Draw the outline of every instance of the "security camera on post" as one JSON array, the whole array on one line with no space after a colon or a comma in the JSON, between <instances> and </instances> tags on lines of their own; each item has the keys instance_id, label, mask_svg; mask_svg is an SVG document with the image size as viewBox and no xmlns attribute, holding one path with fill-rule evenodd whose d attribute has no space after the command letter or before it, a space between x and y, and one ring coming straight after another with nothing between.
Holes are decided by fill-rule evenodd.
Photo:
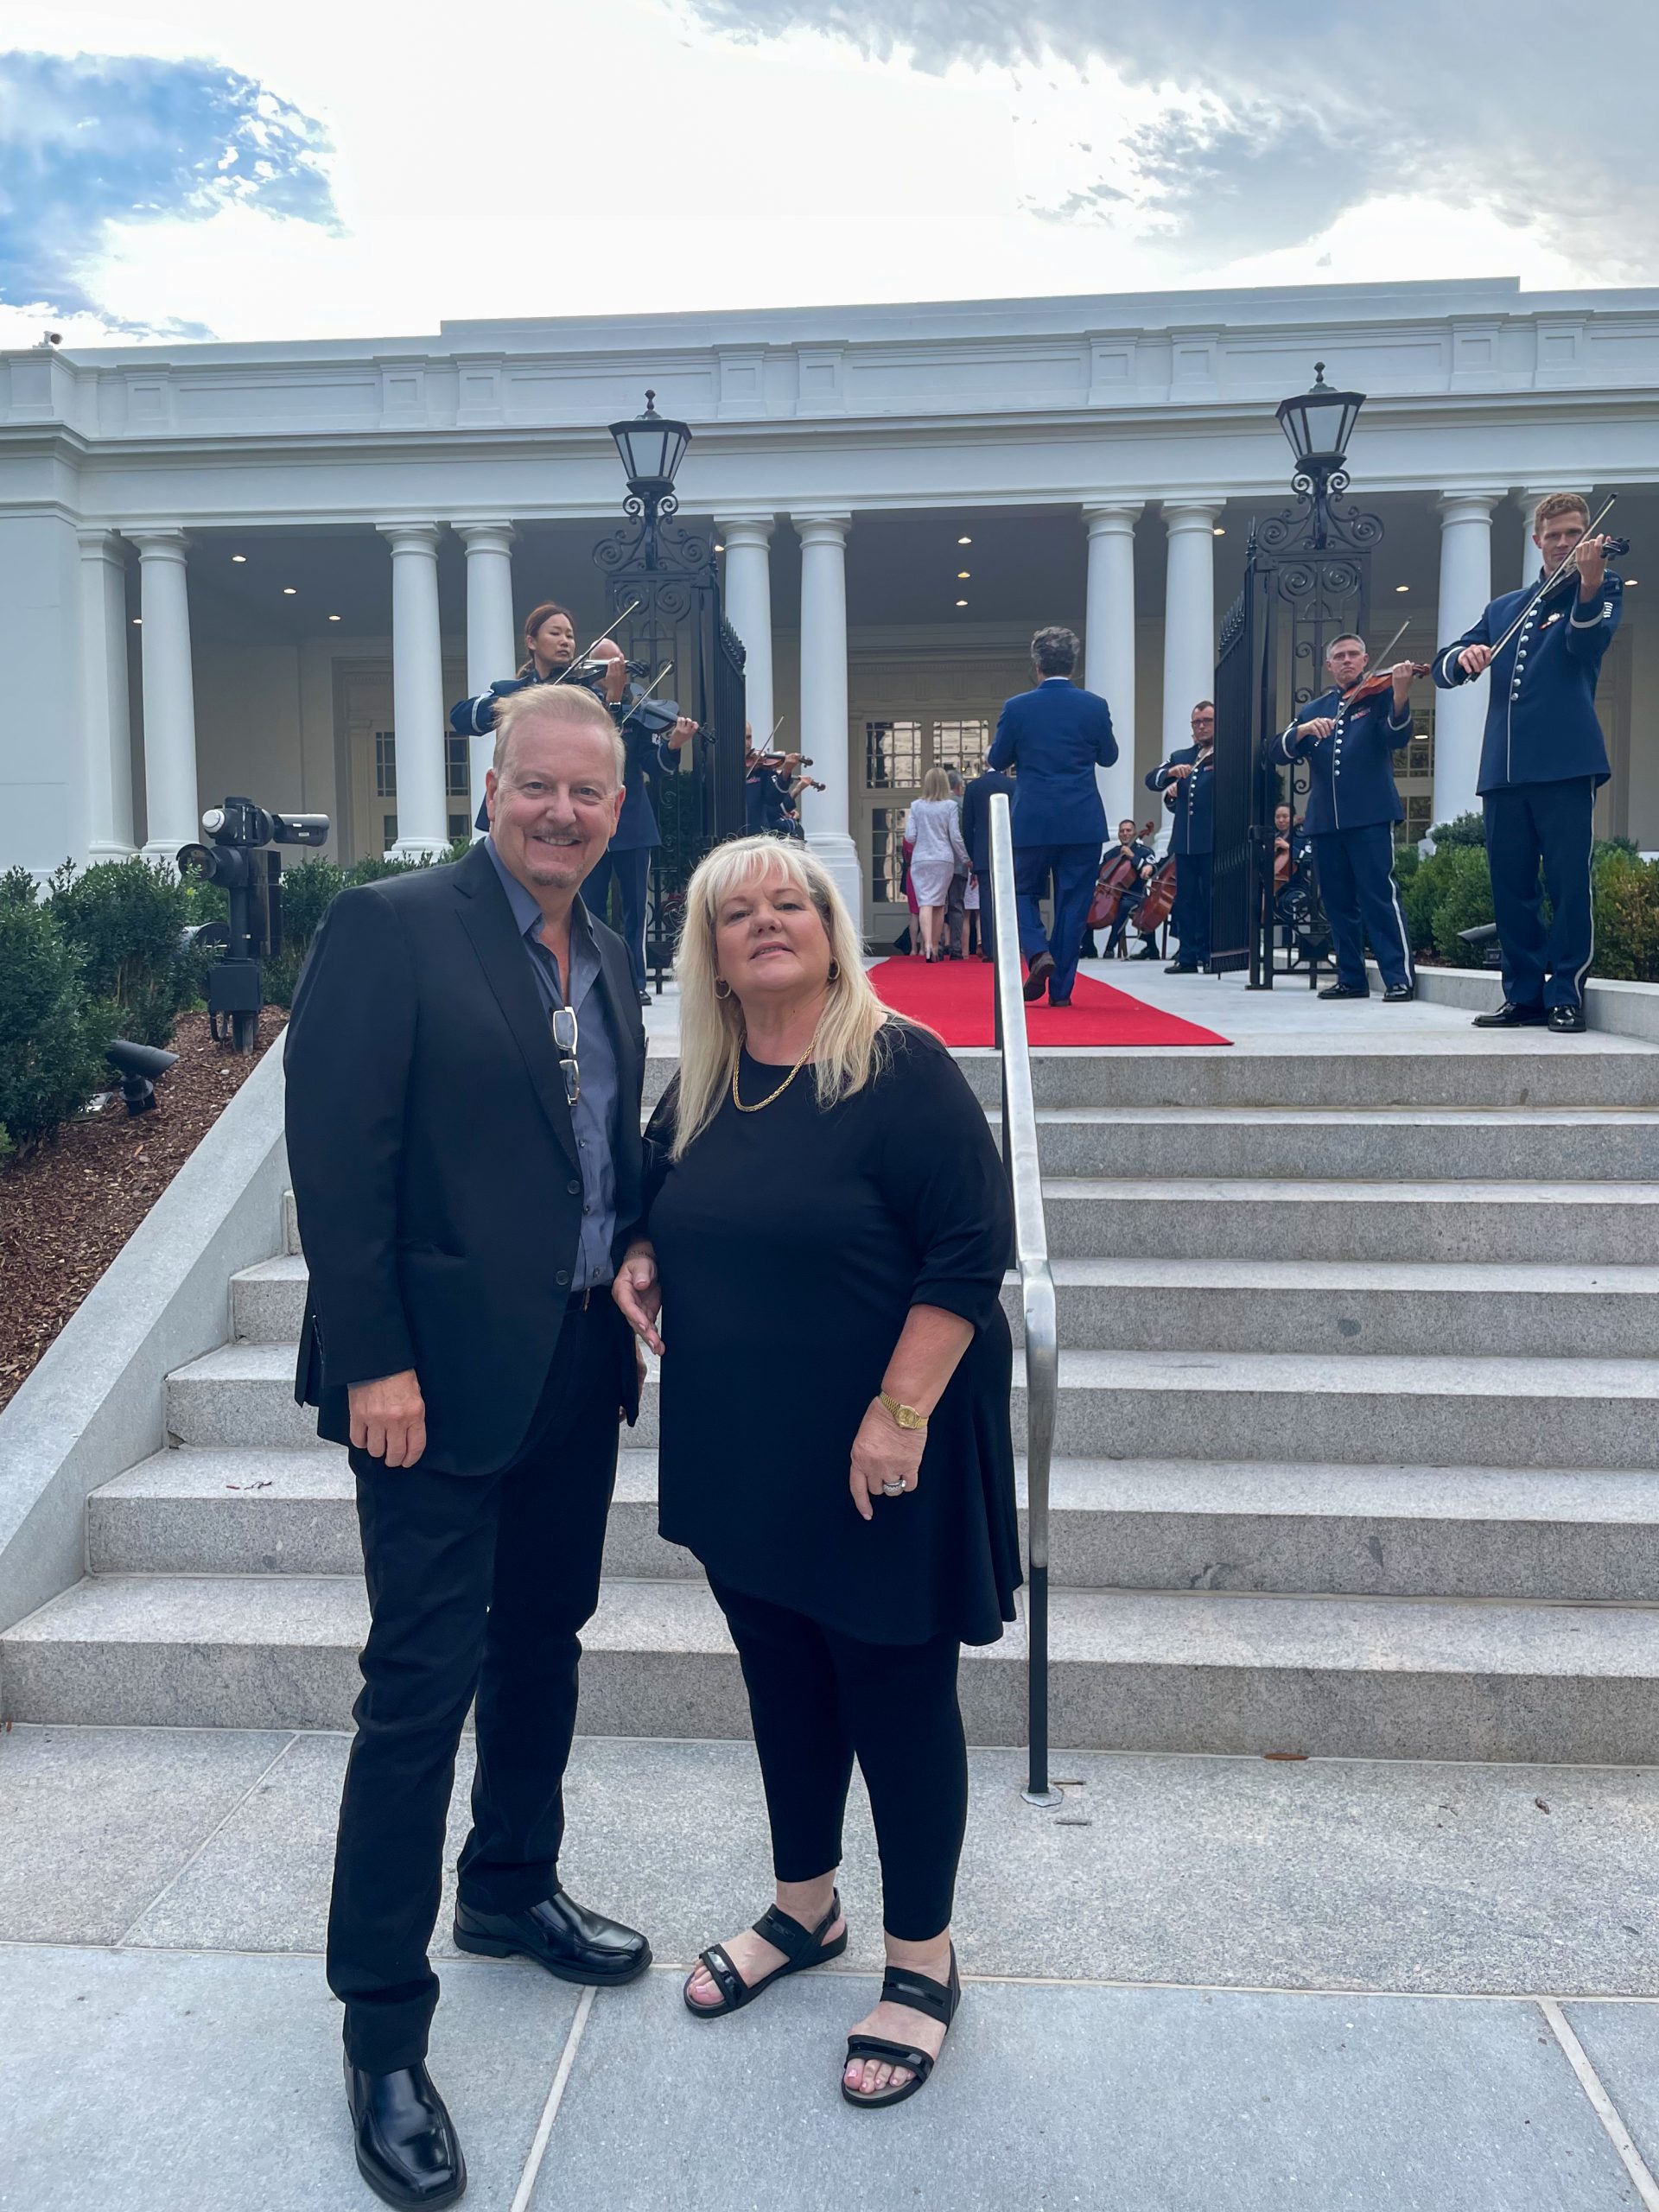
<instances>
[{"instance_id":1,"label":"security camera on post","mask_svg":"<svg viewBox=\"0 0 1659 2212\"><path fill-rule=\"evenodd\" d=\"M206 925L191 933L195 944L222 944L226 950L209 972L208 1001L211 1033L216 1042L232 1041L238 1052L251 1051L255 1040L264 991L259 961L282 950L281 861L279 854L261 849L283 844L321 847L330 832L328 817L311 814L283 816L263 809L246 798L232 796L200 817L209 842L186 844L176 855L181 878L222 884L229 895L229 921Z\"/></svg>"}]
</instances>

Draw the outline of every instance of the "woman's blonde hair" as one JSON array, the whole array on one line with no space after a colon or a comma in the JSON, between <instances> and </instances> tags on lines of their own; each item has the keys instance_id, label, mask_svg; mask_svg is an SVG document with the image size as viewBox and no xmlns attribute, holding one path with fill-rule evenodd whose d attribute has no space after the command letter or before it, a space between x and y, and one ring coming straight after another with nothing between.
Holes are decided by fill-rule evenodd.
<instances>
[{"instance_id":1,"label":"woman's blonde hair","mask_svg":"<svg viewBox=\"0 0 1659 2212\"><path fill-rule=\"evenodd\" d=\"M721 844L706 856L690 878L675 966L680 996L680 1064L672 1158L677 1161L714 1118L732 1081L747 1032L737 995L717 994L716 925L721 906L736 891L770 874L782 874L812 902L828 937L832 968L812 1052L817 1103L823 1109L859 1090L871 1079L884 1056L880 1033L888 1018L863 968L861 941L832 878L817 857L798 842L753 835Z\"/></svg>"},{"instance_id":2,"label":"woman's blonde hair","mask_svg":"<svg viewBox=\"0 0 1659 2212\"><path fill-rule=\"evenodd\" d=\"M921 798L929 801L947 798L950 796L949 778L944 767L934 765L926 771L921 785Z\"/></svg>"}]
</instances>

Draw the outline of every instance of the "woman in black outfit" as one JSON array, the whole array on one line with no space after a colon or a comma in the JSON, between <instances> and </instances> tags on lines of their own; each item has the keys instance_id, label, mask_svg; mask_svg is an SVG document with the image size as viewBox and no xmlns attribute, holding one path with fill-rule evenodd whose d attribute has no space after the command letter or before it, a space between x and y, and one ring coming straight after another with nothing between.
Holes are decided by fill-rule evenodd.
<instances>
[{"instance_id":1,"label":"woman in black outfit","mask_svg":"<svg viewBox=\"0 0 1659 2212\"><path fill-rule=\"evenodd\" d=\"M772 1835L777 1901L750 1931L706 1949L684 1992L693 2015L716 2018L748 2003L775 1980L840 1955L847 1939L835 1883L852 1760L857 1757L870 1796L881 1862L887 1968L880 2002L849 2037L842 2094L864 2107L900 2101L928 2079L960 1995L949 1921L967 1806L966 1757L957 1693L958 1645L997 1641L1020 1580L1009 1402L1012 1348L999 1297L1012 1234L1007 1186L984 1116L944 1046L880 1007L863 972L858 938L830 876L806 849L759 836L721 845L693 875L677 967L681 993L681 1068L647 1130L649 1216L620 1269L614 1295L639 1337L661 1354L660 1530L699 1557L728 1623L747 1686ZM783 1362L754 1357L783 1327L807 1357Z\"/></svg>"}]
</instances>

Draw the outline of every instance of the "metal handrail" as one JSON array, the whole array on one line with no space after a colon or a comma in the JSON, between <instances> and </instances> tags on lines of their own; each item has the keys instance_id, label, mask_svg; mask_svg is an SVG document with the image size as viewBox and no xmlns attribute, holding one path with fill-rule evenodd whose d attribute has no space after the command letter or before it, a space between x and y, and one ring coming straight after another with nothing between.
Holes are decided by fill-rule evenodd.
<instances>
[{"instance_id":1,"label":"metal handrail","mask_svg":"<svg viewBox=\"0 0 1659 2212\"><path fill-rule=\"evenodd\" d=\"M1034 1103L1020 957L1009 800L999 792L989 800L996 1036L1000 1060L1002 1154L1013 1201L1015 1260L1021 1284L1027 1413L1027 1591L1028 1760L1027 1802L1050 1807L1060 1801L1048 1780L1048 1595L1050 1477L1058 1403L1058 1322L1055 1289L1048 1257Z\"/></svg>"}]
</instances>

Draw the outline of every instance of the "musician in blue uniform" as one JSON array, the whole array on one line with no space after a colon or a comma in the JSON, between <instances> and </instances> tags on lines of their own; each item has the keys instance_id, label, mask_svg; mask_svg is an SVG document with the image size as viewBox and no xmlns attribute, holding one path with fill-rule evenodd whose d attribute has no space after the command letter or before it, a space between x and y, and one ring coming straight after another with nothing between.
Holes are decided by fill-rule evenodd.
<instances>
[{"instance_id":1,"label":"musician in blue uniform","mask_svg":"<svg viewBox=\"0 0 1659 2212\"><path fill-rule=\"evenodd\" d=\"M1179 957L1164 970L1168 974L1196 973L1208 960L1210 952L1213 840L1215 707L1206 699L1195 705L1191 714L1192 746L1177 748L1163 764L1147 773L1146 787L1162 793L1172 818L1168 853L1176 857L1176 890L1170 918L1171 929L1179 940Z\"/></svg>"},{"instance_id":2,"label":"musician in blue uniform","mask_svg":"<svg viewBox=\"0 0 1659 2212\"><path fill-rule=\"evenodd\" d=\"M1391 669L1389 687L1363 699L1351 697L1370 664L1364 640L1348 633L1333 640L1325 657L1332 686L1306 705L1270 748L1270 758L1288 763L1303 757L1310 762L1311 779L1305 826L1313 845L1321 895L1335 941L1337 981L1319 992L1322 1000L1365 999L1370 996L1363 949L1368 934L1383 982L1385 1003L1408 1003L1416 995L1409 940L1394 872L1393 825L1404 817L1394 776L1393 754L1408 743L1414 732L1408 696L1415 669L1407 661Z\"/></svg>"},{"instance_id":3,"label":"musician in blue uniform","mask_svg":"<svg viewBox=\"0 0 1659 2212\"><path fill-rule=\"evenodd\" d=\"M1622 613L1622 581L1605 569L1605 540L1586 536L1591 510L1577 494L1554 493L1538 502L1531 534L1541 556L1541 574L1529 587L1491 601L1471 629L1435 654L1432 672L1437 687L1452 689L1491 671L1491 683L1478 775L1496 918L1503 957L1503 1001L1474 1026L1503 1027L1541 1024L1561 1034L1586 1029L1582 995L1594 947L1591 868L1595 792L1611 772L1593 701L1600 667ZM1541 914L1541 873L1553 912L1548 930Z\"/></svg>"},{"instance_id":4,"label":"musician in blue uniform","mask_svg":"<svg viewBox=\"0 0 1659 2212\"><path fill-rule=\"evenodd\" d=\"M1028 965L1023 995L1033 1002L1047 988L1051 1007L1069 1006L1107 826L1095 770L1115 764L1118 751L1107 702L1071 681L1081 648L1078 638L1066 628L1050 626L1036 632L1031 648L1036 686L1005 702L986 761L989 768L1017 771L1011 810L1020 946ZM1044 933L1039 906L1052 881L1052 928Z\"/></svg>"},{"instance_id":5,"label":"musician in blue uniform","mask_svg":"<svg viewBox=\"0 0 1659 2212\"><path fill-rule=\"evenodd\" d=\"M1119 823L1116 847L1109 847L1102 857L1103 868L1119 856L1127 856L1134 865L1135 875L1127 888L1122 892L1107 942L1105 957L1116 957L1129 925L1144 898L1147 886L1157 861L1155 848L1139 836L1134 820L1126 818ZM1156 946L1152 944L1150 951L1138 954L1135 957L1155 957Z\"/></svg>"}]
</instances>

